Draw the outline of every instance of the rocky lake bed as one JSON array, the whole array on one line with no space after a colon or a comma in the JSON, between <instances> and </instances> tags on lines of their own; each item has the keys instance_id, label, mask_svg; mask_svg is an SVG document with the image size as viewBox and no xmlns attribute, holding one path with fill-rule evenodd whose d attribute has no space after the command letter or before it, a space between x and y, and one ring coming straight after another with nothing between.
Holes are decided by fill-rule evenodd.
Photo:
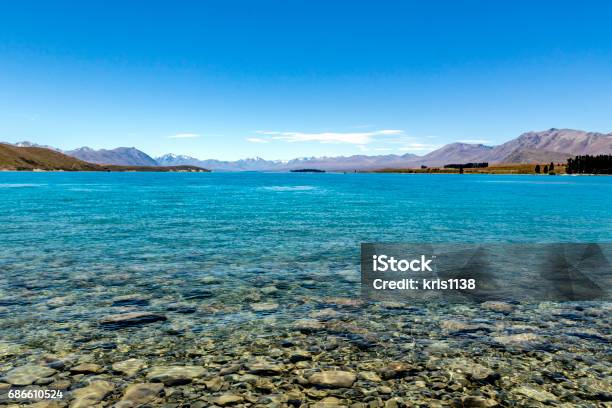
<instances>
[{"instance_id":1,"label":"rocky lake bed","mask_svg":"<svg viewBox=\"0 0 612 408\"><path fill-rule=\"evenodd\" d=\"M33 281L24 280L11 294L5 293L0 308L0 404L4 406L73 407L364 407L612 407L612 381L610 315L612 304L592 302L543 303L491 302L476 304L409 304L397 302L363 302L358 296L346 297L331 293L345 290L321 279L290 284L280 280L256 280L232 291L222 289L220 279L205 276L196 284L182 286L179 294L171 285L156 293L97 283L93 275L78 281L94 299L72 295L54 296ZM7 398L10 390L62 390L62 398L19 400Z\"/></svg>"}]
</instances>

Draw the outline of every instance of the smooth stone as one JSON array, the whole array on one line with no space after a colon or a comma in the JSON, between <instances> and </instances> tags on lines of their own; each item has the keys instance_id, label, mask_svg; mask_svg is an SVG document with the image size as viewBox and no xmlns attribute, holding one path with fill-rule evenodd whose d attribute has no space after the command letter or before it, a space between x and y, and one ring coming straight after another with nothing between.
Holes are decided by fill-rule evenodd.
<instances>
[{"instance_id":1,"label":"smooth stone","mask_svg":"<svg viewBox=\"0 0 612 408\"><path fill-rule=\"evenodd\" d=\"M481 304L481 307L485 309L497 312L504 313L509 313L513 311L515 306L511 304L506 302L500 301L486 301Z\"/></svg>"},{"instance_id":2,"label":"smooth stone","mask_svg":"<svg viewBox=\"0 0 612 408\"><path fill-rule=\"evenodd\" d=\"M255 361L247 364L246 367L250 373L260 375L280 375L283 371L283 367L280 365L268 362L262 361Z\"/></svg>"},{"instance_id":3,"label":"smooth stone","mask_svg":"<svg viewBox=\"0 0 612 408\"><path fill-rule=\"evenodd\" d=\"M481 397L483 396L465 396L461 398L462 407L469 408L491 408L499 406L498 402L492 399Z\"/></svg>"},{"instance_id":4,"label":"smooth stone","mask_svg":"<svg viewBox=\"0 0 612 408\"><path fill-rule=\"evenodd\" d=\"M107 381L99 380L91 383L88 386L74 390L72 393L75 398L69 407L73 408L87 408L95 405L102 400L114 390L114 385Z\"/></svg>"},{"instance_id":5,"label":"smooth stone","mask_svg":"<svg viewBox=\"0 0 612 408\"><path fill-rule=\"evenodd\" d=\"M414 306L410 305L412 304L407 303L388 301L383 301L379 303L379 307L380 306L387 309L409 309Z\"/></svg>"},{"instance_id":6,"label":"smooth stone","mask_svg":"<svg viewBox=\"0 0 612 408\"><path fill-rule=\"evenodd\" d=\"M57 371L49 367L32 365L18 367L13 369L6 374L4 378L4 381L10 384L20 386L32 385L37 380L53 376Z\"/></svg>"},{"instance_id":7,"label":"smooth stone","mask_svg":"<svg viewBox=\"0 0 612 408\"><path fill-rule=\"evenodd\" d=\"M385 367L378 371L380 375L381 375L383 379L391 379L403 377L407 375L411 371L415 370L414 367L406 363L400 362L392 362Z\"/></svg>"},{"instance_id":8,"label":"smooth stone","mask_svg":"<svg viewBox=\"0 0 612 408\"><path fill-rule=\"evenodd\" d=\"M382 394L390 394L394 391L393 390L391 387L387 386L381 386L377 388L377 391Z\"/></svg>"},{"instance_id":9,"label":"smooth stone","mask_svg":"<svg viewBox=\"0 0 612 408\"><path fill-rule=\"evenodd\" d=\"M187 384L193 381L193 379L201 377L205 374L205 368L198 366L160 366L158 367L153 367L147 374L146 379L152 382L161 382L168 386L180 385Z\"/></svg>"},{"instance_id":10,"label":"smooth stone","mask_svg":"<svg viewBox=\"0 0 612 408\"><path fill-rule=\"evenodd\" d=\"M308 378L309 383L315 385L323 387L336 388L346 388L351 387L356 380L357 377L355 373L350 372L346 371L333 371L329 370L319 372L312 375Z\"/></svg>"},{"instance_id":11,"label":"smooth stone","mask_svg":"<svg viewBox=\"0 0 612 408\"><path fill-rule=\"evenodd\" d=\"M275 386L270 380L266 378L261 377L256 379L253 385L258 389L261 390L265 390L269 392L273 390L274 390Z\"/></svg>"},{"instance_id":12,"label":"smooth stone","mask_svg":"<svg viewBox=\"0 0 612 408\"><path fill-rule=\"evenodd\" d=\"M142 295L135 294L133 295L127 295L119 296L112 298L111 302L112 302L111 306L145 306L149 304L150 297Z\"/></svg>"},{"instance_id":13,"label":"smooth stone","mask_svg":"<svg viewBox=\"0 0 612 408\"><path fill-rule=\"evenodd\" d=\"M452 334L465 333L472 333L480 331L490 332L494 329L489 325L483 324L471 324L463 321L455 320L449 319L451 320L445 320L440 323L440 327L444 330Z\"/></svg>"},{"instance_id":14,"label":"smooth stone","mask_svg":"<svg viewBox=\"0 0 612 408\"><path fill-rule=\"evenodd\" d=\"M327 397L312 405L313 408L341 408L346 406L342 404L341 400L335 397Z\"/></svg>"},{"instance_id":15,"label":"smooth stone","mask_svg":"<svg viewBox=\"0 0 612 408\"><path fill-rule=\"evenodd\" d=\"M36 385L45 386L43 385L48 385L54 382L54 379L50 377L46 377L48 378L43 378L36 380L34 384Z\"/></svg>"},{"instance_id":16,"label":"smooth stone","mask_svg":"<svg viewBox=\"0 0 612 408\"><path fill-rule=\"evenodd\" d=\"M241 365L237 364L233 364L222 368L219 373L219 375L223 376L236 373L236 372L240 371Z\"/></svg>"},{"instance_id":17,"label":"smooth stone","mask_svg":"<svg viewBox=\"0 0 612 408\"><path fill-rule=\"evenodd\" d=\"M212 276L207 276L202 278L198 281L202 284L207 285L219 284L223 281L219 278Z\"/></svg>"},{"instance_id":18,"label":"smooth stone","mask_svg":"<svg viewBox=\"0 0 612 408\"><path fill-rule=\"evenodd\" d=\"M296 363L302 361L307 361L312 360L312 356L308 351L302 350L296 350L292 352L291 352L289 356L289 360L293 363Z\"/></svg>"},{"instance_id":19,"label":"smooth stone","mask_svg":"<svg viewBox=\"0 0 612 408\"><path fill-rule=\"evenodd\" d=\"M56 297L49 300L46 304L51 308L56 308L66 306L70 306L74 304L75 303L75 299L71 297L67 296L63 296L61 297Z\"/></svg>"},{"instance_id":20,"label":"smooth stone","mask_svg":"<svg viewBox=\"0 0 612 408\"><path fill-rule=\"evenodd\" d=\"M124 313L105 316L99 322L103 327L112 328L118 328L139 325L168 320L164 315L147 312L131 312L129 313Z\"/></svg>"},{"instance_id":21,"label":"smooth stone","mask_svg":"<svg viewBox=\"0 0 612 408\"><path fill-rule=\"evenodd\" d=\"M103 369L100 365L92 363L85 363L77 365L71 368L70 367L70 372L74 374L94 374L99 373L104 370Z\"/></svg>"},{"instance_id":22,"label":"smooth stone","mask_svg":"<svg viewBox=\"0 0 612 408\"><path fill-rule=\"evenodd\" d=\"M214 392L216 392L220 391L224 384L223 379L219 377L216 377L212 379L204 382L205 385L207 390Z\"/></svg>"},{"instance_id":23,"label":"smooth stone","mask_svg":"<svg viewBox=\"0 0 612 408\"><path fill-rule=\"evenodd\" d=\"M59 380L50 384L49 388L54 389L61 390L63 391L68 390L71 385L71 382L67 380Z\"/></svg>"},{"instance_id":24,"label":"smooth stone","mask_svg":"<svg viewBox=\"0 0 612 408\"><path fill-rule=\"evenodd\" d=\"M244 402L244 398L241 396L233 394L225 394L218 397L214 401L216 405L223 406L227 406L236 404Z\"/></svg>"},{"instance_id":25,"label":"smooth stone","mask_svg":"<svg viewBox=\"0 0 612 408\"><path fill-rule=\"evenodd\" d=\"M397 408L405 405L402 399L398 397L395 397L390 399L385 402L384 408Z\"/></svg>"},{"instance_id":26,"label":"smooth stone","mask_svg":"<svg viewBox=\"0 0 612 408\"><path fill-rule=\"evenodd\" d=\"M250 306L253 311L258 312L272 311L278 309L279 305L276 303L269 302L267 303L263 302L265 303L252 303Z\"/></svg>"},{"instance_id":27,"label":"smooth stone","mask_svg":"<svg viewBox=\"0 0 612 408\"><path fill-rule=\"evenodd\" d=\"M117 408L129 408L138 407L149 403L157 397L163 389L164 385L160 383L140 383L138 384L131 384L127 387L121 400L114 406Z\"/></svg>"},{"instance_id":28,"label":"smooth stone","mask_svg":"<svg viewBox=\"0 0 612 408\"><path fill-rule=\"evenodd\" d=\"M539 336L533 333L519 333L521 334L506 335L496 336L492 337L493 340L499 343L506 345L521 345L531 343L538 343L543 342L543 339Z\"/></svg>"},{"instance_id":29,"label":"smooth stone","mask_svg":"<svg viewBox=\"0 0 612 408\"><path fill-rule=\"evenodd\" d=\"M521 394L527 397L542 403L547 402L552 402L557 401L557 397L553 394L547 391L529 386L521 386L512 390L516 393Z\"/></svg>"},{"instance_id":30,"label":"smooth stone","mask_svg":"<svg viewBox=\"0 0 612 408\"><path fill-rule=\"evenodd\" d=\"M362 305L363 301L359 299L350 298L342 297L331 297L323 299L325 302L331 304L342 307L357 307Z\"/></svg>"},{"instance_id":31,"label":"smooth stone","mask_svg":"<svg viewBox=\"0 0 612 408\"><path fill-rule=\"evenodd\" d=\"M358 375L359 378L363 380L374 382L378 382L382 381L382 380L378 374L372 371L360 371Z\"/></svg>"},{"instance_id":32,"label":"smooth stone","mask_svg":"<svg viewBox=\"0 0 612 408\"><path fill-rule=\"evenodd\" d=\"M175 312L181 314L189 314L194 313L198 310L195 304L184 302L177 302L175 303L171 303L167 305L166 306L166 310L169 311Z\"/></svg>"},{"instance_id":33,"label":"smooth stone","mask_svg":"<svg viewBox=\"0 0 612 408\"><path fill-rule=\"evenodd\" d=\"M274 294L274 293L278 292L278 288L275 286L267 286L262 288L261 289L261 293L268 295Z\"/></svg>"},{"instance_id":34,"label":"smooth stone","mask_svg":"<svg viewBox=\"0 0 612 408\"><path fill-rule=\"evenodd\" d=\"M128 377L132 377L143 368L144 368L146 364L143 360L133 358L126 360L112 364L112 369L117 372L121 373Z\"/></svg>"},{"instance_id":35,"label":"smooth stone","mask_svg":"<svg viewBox=\"0 0 612 408\"><path fill-rule=\"evenodd\" d=\"M304 333L310 333L318 331L324 330L325 328L324 324L317 320L313 319L300 319L293 324L293 328L300 331Z\"/></svg>"},{"instance_id":36,"label":"smooth stone","mask_svg":"<svg viewBox=\"0 0 612 408\"><path fill-rule=\"evenodd\" d=\"M491 382L499 379L500 375L494 371L484 366L467 359L456 359L447 361L448 367L452 369L466 374L471 381L482 382Z\"/></svg>"},{"instance_id":37,"label":"smooth stone","mask_svg":"<svg viewBox=\"0 0 612 408\"><path fill-rule=\"evenodd\" d=\"M443 341L437 341L433 342L427 346L426 351L431 354L447 354L451 349L450 345L447 342Z\"/></svg>"},{"instance_id":38,"label":"smooth stone","mask_svg":"<svg viewBox=\"0 0 612 408\"><path fill-rule=\"evenodd\" d=\"M326 308L318 310L312 312L309 316L314 319L321 319L325 320L332 319L337 317L341 314L335 310L331 308Z\"/></svg>"}]
</instances>

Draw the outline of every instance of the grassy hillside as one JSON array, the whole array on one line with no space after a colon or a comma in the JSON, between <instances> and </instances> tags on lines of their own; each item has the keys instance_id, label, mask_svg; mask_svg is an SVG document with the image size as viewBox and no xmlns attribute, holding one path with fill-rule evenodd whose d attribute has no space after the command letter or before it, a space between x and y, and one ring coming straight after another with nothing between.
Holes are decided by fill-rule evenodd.
<instances>
[{"instance_id":1,"label":"grassy hillside","mask_svg":"<svg viewBox=\"0 0 612 408\"><path fill-rule=\"evenodd\" d=\"M173 166L169 167L153 166L132 166L100 165L89 163L66 155L54 150L38 147L21 147L0 143L0 170L41 170L50 171L54 170L73 171L153 171L158 172L181 171L208 171L195 166Z\"/></svg>"},{"instance_id":2,"label":"grassy hillside","mask_svg":"<svg viewBox=\"0 0 612 408\"><path fill-rule=\"evenodd\" d=\"M100 171L100 166L82 161L68 156L56 151L49 149L37 147L21 147L5 144L0 144L0 169L7 170L36 170L34 169L47 170L84 171L84 170L95 171Z\"/></svg>"}]
</instances>

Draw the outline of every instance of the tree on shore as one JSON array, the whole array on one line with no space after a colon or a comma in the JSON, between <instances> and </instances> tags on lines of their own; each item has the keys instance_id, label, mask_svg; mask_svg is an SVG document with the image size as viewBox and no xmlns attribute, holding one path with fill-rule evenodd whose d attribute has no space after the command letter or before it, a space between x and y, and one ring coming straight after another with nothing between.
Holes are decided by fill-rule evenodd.
<instances>
[{"instance_id":1,"label":"tree on shore","mask_svg":"<svg viewBox=\"0 0 612 408\"><path fill-rule=\"evenodd\" d=\"M540 165L538 164L536 164L535 168L535 172L536 174L540 174L541 170Z\"/></svg>"},{"instance_id":2,"label":"tree on shore","mask_svg":"<svg viewBox=\"0 0 612 408\"><path fill-rule=\"evenodd\" d=\"M612 174L612 155L599 155L597 156L586 155L582 156L577 156L574 158L567 159L566 172L569 174Z\"/></svg>"},{"instance_id":3,"label":"tree on shore","mask_svg":"<svg viewBox=\"0 0 612 408\"><path fill-rule=\"evenodd\" d=\"M549 171L552 171L550 172L554 171L554 164L552 161L549 166Z\"/></svg>"},{"instance_id":4,"label":"tree on shore","mask_svg":"<svg viewBox=\"0 0 612 408\"><path fill-rule=\"evenodd\" d=\"M544 168L543 172L545 173L545 174L549 172L548 167L548 165L545 165Z\"/></svg>"}]
</instances>

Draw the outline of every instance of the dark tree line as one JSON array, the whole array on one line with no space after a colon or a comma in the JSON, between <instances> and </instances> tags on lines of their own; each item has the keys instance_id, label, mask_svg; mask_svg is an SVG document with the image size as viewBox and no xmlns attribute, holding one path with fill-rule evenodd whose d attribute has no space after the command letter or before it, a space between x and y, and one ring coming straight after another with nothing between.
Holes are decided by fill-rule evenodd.
<instances>
[{"instance_id":1,"label":"dark tree line","mask_svg":"<svg viewBox=\"0 0 612 408\"><path fill-rule=\"evenodd\" d=\"M582 156L576 156L575 158L567 160L566 172L569 174L612 174L612 155L599 155L595 156L587 155Z\"/></svg>"}]
</instances>

